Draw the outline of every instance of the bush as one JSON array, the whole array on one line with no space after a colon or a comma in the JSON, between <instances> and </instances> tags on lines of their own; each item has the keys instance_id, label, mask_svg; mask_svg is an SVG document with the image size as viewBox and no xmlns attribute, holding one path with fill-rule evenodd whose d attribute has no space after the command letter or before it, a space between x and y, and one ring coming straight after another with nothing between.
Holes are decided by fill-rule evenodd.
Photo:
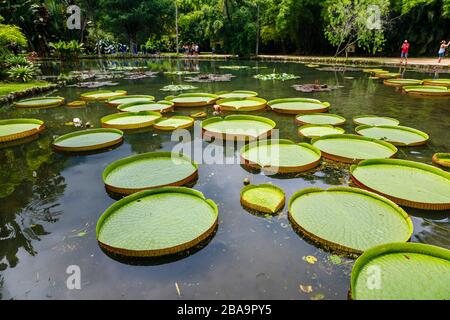
<instances>
[{"instance_id":1,"label":"bush","mask_svg":"<svg viewBox=\"0 0 450 320\"><path fill-rule=\"evenodd\" d=\"M1 24L0 22L0 52L3 51L3 52L8 51L5 49L13 43L15 43L20 46L25 46L27 45L27 41L25 37L20 28L14 25Z\"/></svg>"},{"instance_id":2,"label":"bush","mask_svg":"<svg viewBox=\"0 0 450 320\"><path fill-rule=\"evenodd\" d=\"M54 43L50 43L50 47L54 50L54 54L60 58L61 60L76 59L83 52L84 48L83 49L83 44L75 40L73 40L69 42L61 41Z\"/></svg>"},{"instance_id":3,"label":"bush","mask_svg":"<svg viewBox=\"0 0 450 320\"><path fill-rule=\"evenodd\" d=\"M33 64L29 61L23 56L22 56L9 55L4 58L4 62L8 67L21 66L29 66Z\"/></svg>"},{"instance_id":4,"label":"bush","mask_svg":"<svg viewBox=\"0 0 450 320\"><path fill-rule=\"evenodd\" d=\"M25 66L19 66L11 67L7 72L7 73L9 77L12 81L23 82L28 82L36 78L38 71L33 65L29 65Z\"/></svg>"}]
</instances>

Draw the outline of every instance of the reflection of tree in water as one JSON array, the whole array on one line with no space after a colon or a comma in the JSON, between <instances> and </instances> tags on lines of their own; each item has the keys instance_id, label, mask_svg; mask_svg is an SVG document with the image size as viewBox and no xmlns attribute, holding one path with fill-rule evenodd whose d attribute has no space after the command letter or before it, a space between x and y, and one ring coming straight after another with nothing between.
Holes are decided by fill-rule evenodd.
<instances>
[{"instance_id":1,"label":"reflection of tree in water","mask_svg":"<svg viewBox=\"0 0 450 320\"><path fill-rule=\"evenodd\" d=\"M450 240L448 236L450 232L450 222L448 218L444 221L435 221L427 219L424 219L422 223L423 230L420 231L416 236L417 240L422 243L429 244L445 248L450 250Z\"/></svg>"},{"instance_id":2,"label":"reflection of tree in water","mask_svg":"<svg viewBox=\"0 0 450 320\"><path fill-rule=\"evenodd\" d=\"M126 143L130 144L132 151L139 154L142 153L151 152L159 150L162 148L162 139L161 135L165 134L167 133L156 132L150 129L148 132L145 132L129 134L126 138ZM154 134L158 134L155 137ZM169 139L170 141L170 136Z\"/></svg>"},{"instance_id":3,"label":"reflection of tree in water","mask_svg":"<svg viewBox=\"0 0 450 320\"><path fill-rule=\"evenodd\" d=\"M35 240L39 240L41 236L48 234L45 230L44 223L55 223L62 212L57 210L58 204L54 202L65 189L65 180L59 174L64 162L56 162L50 147L50 138L43 137L38 141L15 148L0 151L0 196L2 204L0 210L0 271L10 267L15 267L18 263L17 253L21 247L31 255L36 254L31 243Z\"/></svg>"}]
</instances>

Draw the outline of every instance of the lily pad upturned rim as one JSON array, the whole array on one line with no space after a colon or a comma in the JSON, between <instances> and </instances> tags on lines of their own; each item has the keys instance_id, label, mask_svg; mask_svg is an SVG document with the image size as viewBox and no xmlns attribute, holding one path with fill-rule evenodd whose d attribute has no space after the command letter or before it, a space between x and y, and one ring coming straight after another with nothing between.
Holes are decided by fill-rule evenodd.
<instances>
[{"instance_id":1,"label":"lily pad upturned rim","mask_svg":"<svg viewBox=\"0 0 450 320\"><path fill-rule=\"evenodd\" d=\"M125 109L135 106L153 104L158 105L156 104L167 105L167 108L161 109L159 110L161 111L154 111L157 112L164 113L168 112L173 111L174 107L174 103L170 101L163 100L159 101L139 102L134 102L122 104L116 107L119 112L133 112ZM151 111L153 110L148 110Z\"/></svg>"},{"instance_id":2,"label":"lily pad upturned rim","mask_svg":"<svg viewBox=\"0 0 450 320\"><path fill-rule=\"evenodd\" d=\"M123 90L115 90L117 91L109 90L97 90L99 91L94 91L86 92L81 94L80 97L81 100L90 101L104 101L109 99L112 97L123 96L127 95L127 91ZM111 93L112 95L108 97L109 96L104 96L100 98L91 97L99 94L103 94L104 93Z\"/></svg>"},{"instance_id":3,"label":"lily pad upturned rim","mask_svg":"<svg viewBox=\"0 0 450 320\"><path fill-rule=\"evenodd\" d=\"M15 108L33 108L37 109L42 108L49 108L61 106L64 103L65 99L64 97L54 96L51 96L47 97L38 97L20 100L20 101L14 103ZM51 102L46 102L39 104L29 104L28 102L38 101L40 100L54 100Z\"/></svg>"},{"instance_id":4,"label":"lily pad upturned rim","mask_svg":"<svg viewBox=\"0 0 450 320\"><path fill-rule=\"evenodd\" d=\"M363 140L369 142L375 143L383 146L391 150L394 153L390 156L393 157L399 150L392 144L384 141L366 137L357 135L349 134L338 134L336 135L328 135L321 137L312 139L311 142L312 145L318 141L330 139L352 139ZM321 150L323 157L336 161L351 164L357 163L365 159L354 159L342 156L330 154Z\"/></svg>"},{"instance_id":5,"label":"lily pad upturned rim","mask_svg":"<svg viewBox=\"0 0 450 320\"><path fill-rule=\"evenodd\" d=\"M144 128L152 126L156 121L162 117L161 113L150 111L142 111L140 112L126 112L116 113L102 117L101 122L103 128L113 128L121 130L126 130ZM156 118L152 120L139 123L129 124L108 124L107 121L114 119L127 117L140 116L146 116L146 115L150 116L155 116Z\"/></svg>"},{"instance_id":6,"label":"lily pad upturned rim","mask_svg":"<svg viewBox=\"0 0 450 320\"><path fill-rule=\"evenodd\" d=\"M425 79L423 80L423 84L429 86L441 86L450 87L450 78L445 78L441 79Z\"/></svg>"},{"instance_id":7,"label":"lily pad upturned rim","mask_svg":"<svg viewBox=\"0 0 450 320\"><path fill-rule=\"evenodd\" d=\"M112 205L102 214L97 223L96 228L96 237L99 244L102 248L110 252L124 256L135 257L159 257L183 252L201 243L211 235L212 235L218 224L218 217L219 211L215 202L210 199L206 199L203 193L194 189L183 187L161 187L136 193L126 197L118 201ZM211 207L216 217L214 222L208 230L191 241L173 247L156 250L130 250L123 248L118 248L112 247L99 241L100 232L106 219L117 210L126 205L142 198L161 193L181 193L191 195L202 200Z\"/></svg>"},{"instance_id":8,"label":"lily pad upturned rim","mask_svg":"<svg viewBox=\"0 0 450 320\"><path fill-rule=\"evenodd\" d=\"M276 126L276 122L269 118L259 116L249 115L236 114L223 117L214 117L207 119L203 120L201 123L202 132L203 136L216 137L221 136L225 140L243 140L245 141L255 139L264 136L271 137L272 131ZM251 137L247 135L239 134L232 134L224 132L217 132L209 131L204 127L217 122L226 121L232 121L235 120L246 120L263 122L271 126L272 128L266 132L262 133L257 137Z\"/></svg>"},{"instance_id":9,"label":"lily pad upturned rim","mask_svg":"<svg viewBox=\"0 0 450 320\"><path fill-rule=\"evenodd\" d=\"M307 171L312 169L316 167L320 164L322 155L321 151L317 148L310 144L306 143L297 143L287 139L280 139L276 140L273 139L269 140L264 140L260 141L252 142L242 147L240 151L240 156L241 162L244 166L249 168L258 170L274 168L276 169L277 173L285 174L286 173L297 173ZM308 164L300 166L291 166L267 167L263 167L259 164L249 160L244 157L243 155L252 148L257 148L263 146L271 145L275 144L296 145L301 147L306 148L312 151L318 156L318 160Z\"/></svg>"},{"instance_id":10,"label":"lily pad upturned rim","mask_svg":"<svg viewBox=\"0 0 450 320\"><path fill-rule=\"evenodd\" d=\"M446 167L450 167L450 153L435 153L432 158L432 161L437 164ZM449 158L449 161L442 161L440 158L443 156L445 156Z\"/></svg>"},{"instance_id":11,"label":"lily pad upturned rim","mask_svg":"<svg viewBox=\"0 0 450 320\"><path fill-rule=\"evenodd\" d=\"M386 72L383 72L379 73L375 73L376 76L382 79L386 79L399 78L401 77L401 75L400 73Z\"/></svg>"},{"instance_id":12,"label":"lily pad upturned rim","mask_svg":"<svg viewBox=\"0 0 450 320\"><path fill-rule=\"evenodd\" d=\"M422 170L441 176L450 180L450 173L447 172L439 168L429 165L413 161L397 159L369 159L360 162L350 167L351 179L358 187L378 194L400 205L408 207L426 210L446 210L450 209L450 203L431 203L419 202L411 200L398 198L384 193L381 191L367 186L358 180L354 174L356 169L366 166L377 165L385 165L404 166Z\"/></svg>"},{"instance_id":13,"label":"lily pad upturned rim","mask_svg":"<svg viewBox=\"0 0 450 320\"><path fill-rule=\"evenodd\" d=\"M40 126L35 129L28 130L13 134L5 135L0 136L0 143L4 143L22 139L41 133L45 129L45 125L43 121L38 119L26 118L21 119L6 119L0 120L0 134L2 125L21 124L35 124Z\"/></svg>"},{"instance_id":14,"label":"lily pad upturned rim","mask_svg":"<svg viewBox=\"0 0 450 320\"><path fill-rule=\"evenodd\" d=\"M185 185L198 178L198 164L189 157L183 154L172 152L167 152L161 151L159 152L152 152L140 154L135 155L120 159L113 162L108 165L104 170L102 174L102 178L105 185L106 189L116 194L128 195L146 190L150 190L159 188L164 187L173 186L181 186ZM176 157L190 162L195 169L192 174L180 180L171 182L170 184L161 185L157 186L140 188L126 188L114 186L106 183L108 176L112 171L121 166L129 164L135 161L138 161L143 159L164 158L162 157L173 159L171 158Z\"/></svg>"},{"instance_id":15,"label":"lily pad upturned rim","mask_svg":"<svg viewBox=\"0 0 450 320\"><path fill-rule=\"evenodd\" d=\"M246 98L227 98L216 101L216 104L220 106L222 111L244 112L257 111L265 109L267 105L267 100L257 97L250 97ZM237 101L254 101L255 103L254 105L250 106L246 106L238 108L228 105L229 102L235 102Z\"/></svg>"},{"instance_id":16,"label":"lily pad upturned rim","mask_svg":"<svg viewBox=\"0 0 450 320\"><path fill-rule=\"evenodd\" d=\"M137 98L135 99L144 98L149 100L145 102L151 102L155 100L155 97L150 95L123 95L125 96L120 96L111 98L105 101L108 106L117 107L125 103L120 103L120 100L125 99L130 99Z\"/></svg>"},{"instance_id":17,"label":"lily pad upturned rim","mask_svg":"<svg viewBox=\"0 0 450 320\"><path fill-rule=\"evenodd\" d=\"M400 121L394 118L382 116L372 115L361 115L353 117L353 120L354 124L359 125L369 125L369 124L362 122L358 121L358 119L367 118L377 118L384 119L395 122L398 125L400 125Z\"/></svg>"},{"instance_id":18,"label":"lily pad upturned rim","mask_svg":"<svg viewBox=\"0 0 450 320\"><path fill-rule=\"evenodd\" d=\"M416 253L425 255L450 261L450 251L440 247L419 243L390 243L374 247L364 252L356 261L352 269L351 276L351 298L354 300L358 300L358 292L356 291L356 287L359 275L363 268L373 260L381 256L396 253Z\"/></svg>"},{"instance_id":19,"label":"lily pad upturned rim","mask_svg":"<svg viewBox=\"0 0 450 320\"><path fill-rule=\"evenodd\" d=\"M187 116L171 116L173 117L165 118L161 118L156 121L154 125L153 125L155 129L165 131L173 131L179 129L184 129L189 128L193 126L195 122L195 119L191 117ZM190 122L176 127L172 126L166 126L159 124L162 122L166 120L172 119L188 120Z\"/></svg>"},{"instance_id":20,"label":"lily pad upturned rim","mask_svg":"<svg viewBox=\"0 0 450 320\"><path fill-rule=\"evenodd\" d=\"M450 89L444 86L428 86L422 85L424 86L407 86L403 87L404 92L414 95L435 96L449 96L450 94Z\"/></svg>"},{"instance_id":21,"label":"lily pad upturned rim","mask_svg":"<svg viewBox=\"0 0 450 320\"><path fill-rule=\"evenodd\" d=\"M220 98L217 95L208 93L184 93L174 96L173 95L165 97L165 101L170 101L174 103L175 107L199 107L211 105L215 103ZM207 101L189 102L178 102L172 101L177 98L182 98L184 97L188 98L191 97L207 97L211 98Z\"/></svg>"},{"instance_id":22,"label":"lily pad upturned rim","mask_svg":"<svg viewBox=\"0 0 450 320\"><path fill-rule=\"evenodd\" d=\"M69 103L67 103L67 107L74 108L79 108L84 107L88 104L87 103L86 101L78 100L77 101L73 101Z\"/></svg>"},{"instance_id":23,"label":"lily pad upturned rim","mask_svg":"<svg viewBox=\"0 0 450 320\"><path fill-rule=\"evenodd\" d=\"M254 91L242 90L235 90L231 91L220 91L215 93L215 95L219 96L220 99L227 99L231 97L224 97L224 95L231 94L247 94L249 98L250 97L257 97L258 95L258 93ZM231 98L235 98L237 97L233 97Z\"/></svg>"},{"instance_id":24,"label":"lily pad upturned rim","mask_svg":"<svg viewBox=\"0 0 450 320\"><path fill-rule=\"evenodd\" d=\"M268 102L267 105L274 111L279 113L294 114L298 115L299 114L312 114L328 112L330 107L331 106L329 102L323 102L319 100L315 99L307 98L283 98L279 99L275 99ZM301 109L284 109L275 106L278 104L285 103L287 102L299 102L314 103L323 106L318 109L309 110Z\"/></svg>"},{"instance_id":25,"label":"lily pad upturned rim","mask_svg":"<svg viewBox=\"0 0 450 320\"><path fill-rule=\"evenodd\" d=\"M120 130L111 128L97 128L95 129L90 129L73 132L63 135L55 139L52 144L52 148L58 151L71 152L78 152L98 150L110 147L118 144L122 142L124 133ZM95 134L96 133L114 133L119 135L118 138L110 141L99 144L86 146L70 147L59 146L58 143L64 140L79 136L91 134Z\"/></svg>"},{"instance_id":26,"label":"lily pad upturned rim","mask_svg":"<svg viewBox=\"0 0 450 320\"><path fill-rule=\"evenodd\" d=\"M387 79L383 81L384 85L388 86L399 87L414 85L419 85L423 84L423 81L418 79L404 79L400 78L398 79L392 78L394 79Z\"/></svg>"},{"instance_id":27,"label":"lily pad upturned rim","mask_svg":"<svg viewBox=\"0 0 450 320\"><path fill-rule=\"evenodd\" d=\"M263 213L274 214L280 211L284 206L286 201L286 197L285 193L283 189L273 184L267 183L264 184L256 185L251 184L246 186L241 189L240 194L240 201L243 206L252 210L258 211ZM268 208L249 202L244 199L244 194L248 191L253 189L257 189L258 188L264 188L268 189L270 188L275 190L283 195L283 200L279 203L274 211L272 211Z\"/></svg>"},{"instance_id":28,"label":"lily pad upturned rim","mask_svg":"<svg viewBox=\"0 0 450 320\"><path fill-rule=\"evenodd\" d=\"M308 194L320 192L351 192L360 194L371 197L388 205L404 218L407 224L409 229L407 238L405 242L411 238L414 229L412 221L408 214L398 205L394 202L376 193L357 188L341 186L325 189L313 187L302 189L293 194L288 203L288 218L297 230L299 230L309 238L318 243L323 244L333 250L354 254L362 254L363 251L354 248L350 248L319 237L305 229L293 218L291 208L293 203L300 197Z\"/></svg>"},{"instance_id":29,"label":"lily pad upturned rim","mask_svg":"<svg viewBox=\"0 0 450 320\"><path fill-rule=\"evenodd\" d=\"M339 126L345 124L347 120L343 117L339 115L335 114L325 113L311 113L307 114L300 114L296 116L295 120L297 124L301 125L314 124L312 123L305 122L299 119L300 118L304 116L311 116L328 117L332 117L340 120L340 122L331 125L335 126Z\"/></svg>"},{"instance_id":30,"label":"lily pad upturned rim","mask_svg":"<svg viewBox=\"0 0 450 320\"><path fill-rule=\"evenodd\" d=\"M310 139L321 137L319 136L308 136L303 133L302 130L309 128L328 128L335 129L343 134L345 133L345 129L335 126L327 124L317 125L319 124L307 124L298 128L298 132L300 136L307 138L312 138Z\"/></svg>"},{"instance_id":31,"label":"lily pad upturned rim","mask_svg":"<svg viewBox=\"0 0 450 320\"><path fill-rule=\"evenodd\" d=\"M426 144L430 138L428 134L419 130L410 127L400 126L401 125L396 126L382 125L376 126L366 125L362 125L355 128L355 132L360 135L365 136L359 132L362 130L374 128L389 129L396 130L400 130L413 133L419 135L423 137L423 140L421 141L416 142L412 143L405 143L400 141L386 140L382 140L388 142L396 146L418 146Z\"/></svg>"}]
</instances>

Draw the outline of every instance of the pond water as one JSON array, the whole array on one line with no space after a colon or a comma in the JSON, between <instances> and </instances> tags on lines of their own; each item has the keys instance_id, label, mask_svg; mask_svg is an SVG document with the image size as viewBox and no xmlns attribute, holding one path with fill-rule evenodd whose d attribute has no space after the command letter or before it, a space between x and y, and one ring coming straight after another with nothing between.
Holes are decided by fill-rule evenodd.
<instances>
[{"instance_id":1,"label":"pond water","mask_svg":"<svg viewBox=\"0 0 450 320\"><path fill-rule=\"evenodd\" d=\"M125 143L112 151L91 155L68 156L54 153L50 147L53 137L76 130L63 124L77 117L98 127L100 117L116 112L102 103L92 103L87 108L71 109L64 107L42 110L17 110L10 106L0 109L0 119L25 117L43 119L48 128L39 139L20 146L0 150L0 298L5 299L96 299L100 298L145 299L346 299L349 290L351 269L354 260L345 257L341 259L304 239L294 231L287 217L287 206L278 217L264 217L253 215L241 207L238 194L246 177L256 184L271 182L283 188L288 198L297 190L310 186L323 187L349 185L349 166L326 161L316 170L286 178L250 173L239 165L200 165L200 178L194 187L219 205L219 227L211 241L200 250L176 260L140 264L112 259L98 247L95 236L95 227L98 217L115 201L106 193L102 179L102 171L112 161L138 153L172 149L177 142L171 141L171 133L153 132L125 135ZM425 131L432 138L425 147L401 148L397 157L430 164L434 152L450 152L450 99L427 99L410 97L369 78L362 72L339 73L319 71L294 63L243 61L208 61L192 62L168 60L115 61L123 65L148 65L151 71L184 70L197 70L210 73L231 73L237 76L229 82L192 83L205 93L226 90L253 90L266 99L289 97L312 97L331 103L331 111L349 119L344 127L348 133L355 132L351 117L363 114L375 114L399 119L401 124ZM411 241L425 243L450 248L449 228L449 212L430 212L406 208L413 221L415 230ZM166 85L184 83L183 76L170 76L160 73L157 77L138 80L118 80L120 85L112 88L127 90L129 94L155 95L158 100L171 93L159 90ZM251 114L266 116L276 121L282 138L308 142L298 136L293 116L263 111ZM98 61L84 61L74 65L47 64L44 69L46 75L57 74L61 71L99 69L109 66L114 62ZM312 83L316 81L344 87L331 92L303 94L292 89L293 84ZM251 77L258 73L269 73L273 70L300 75L301 79L286 81L261 81ZM76 264L81 270L81 290L67 290L67 267ZM63 96L69 101L77 100L80 94L92 90L69 87L50 94ZM218 68L224 65L264 66L268 69L224 70ZM434 75L406 71L406 78L430 78ZM189 115L193 110L179 109L175 115ZM318 259L312 265L303 258L311 255ZM312 286L312 292L304 293L299 286ZM212 116L212 108L198 109Z\"/></svg>"}]
</instances>

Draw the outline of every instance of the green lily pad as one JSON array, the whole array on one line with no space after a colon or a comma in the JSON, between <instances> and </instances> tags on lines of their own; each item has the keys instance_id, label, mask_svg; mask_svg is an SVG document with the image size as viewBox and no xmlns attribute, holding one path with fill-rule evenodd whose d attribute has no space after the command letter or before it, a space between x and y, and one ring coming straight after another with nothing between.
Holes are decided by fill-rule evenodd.
<instances>
[{"instance_id":1,"label":"green lily pad","mask_svg":"<svg viewBox=\"0 0 450 320\"><path fill-rule=\"evenodd\" d=\"M87 92L80 95L81 100L90 101L104 101L115 97L127 95L127 92L122 90L113 91L109 90L99 90L97 91Z\"/></svg>"},{"instance_id":2,"label":"green lily pad","mask_svg":"<svg viewBox=\"0 0 450 320\"><path fill-rule=\"evenodd\" d=\"M261 212L265 213L274 214L280 211L283 207L285 203L285 195L284 191L280 188L274 185L270 184L264 184L260 185L249 185L244 187L241 191L240 195L241 203L244 207Z\"/></svg>"},{"instance_id":3,"label":"green lily pad","mask_svg":"<svg viewBox=\"0 0 450 320\"><path fill-rule=\"evenodd\" d=\"M41 97L39 98L34 98L21 100L15 103L14 104L16 108L48 108L57 107L63 104L65 100L63 97Z\"/></svg>"},{"instance_id":4,"label":"green lily pad","mask_svg":"<svg viewBox=\"0 0 450 320\"><path fill-rule=\"evenodd\" d=\"M102 126L105 128L113 128L126 130L143 128L151 126L159 119L163 116L159 113L151 111L142 111L140 112L128 112L118 113L106 116L101 119Z\"/></svg>"},{"instance_id":5,"label":"green lily pad","mask_svg":"<svg viewBox=\"0 0 450 320\"><path fill-rule=\"evenodd\" d=\"M181 129L189 128L189 127L193 126L195 120L193 118L185 116L172 116L174 117L167 118L163 118L159 120L154 124L154 128L159 130L170 131Z\"/></svg>"},{"instance_id":6,"label":"green lily pad","mask_svg":"<svg viewBox=\"0 0 450 320\"><path fill-rule=\"evenodd\" d=\"M172 92L181 91L193 90L197 89L197 87L190 85L168 85L159 90L164 91L174 91Z\"/></svg>"},{"instance_id":7,"label":"green lily pad","mask_svg":"<svg viewBox=\"0 0 450 320\"><path fill-rule=\"evenodd\" d=\"M343 125L346 121L346 119L338 115L333 114L315 113L313 114L301 114L296 117L296 122L301 125L309 124L320 125L331 125L336 126Z\"/></svg>"},{"instance_id":8,"label":"green lily pad","mask_svg":"<svg viewBox=\"0 0 450 320\"><path fill-rule=\"evenodd\" d=\"M229 92L227 91L217 92L216 95L217 95L221 98L219 99L241 98L247 98L254 97L258 96L258 93L253 91L237 90Z\"/></svg>"},{"instance_id":9,"label":"green lily pad","mask_svg":"<svg viewBox=\"0 0 450 320\"><path fill-rule=\"evenodd\" d=\"M416 243L393 243L375 247L368 250L356 260L351 276L351 295L354 300L450 300L449 284L450 280L450 251L439 247Z\"/></svg>"},{"instance_id":10,"label":"green lily pad","mask_svg":"<svg viewBox=\"0 0 450 320\"><path fill-rule=\"evenodd\" d=\"M166 71L168 72L164 72L164 74L169 75L175 75L179 76L184 75L191 75L198 74L201 72L193 71Z\"/></svg>"},{"instance_id":11,"label":"green lily pad","mask_svg":"<svg viewBox=\"0 0 450 320\"><path fill-rule=\"evenodd\" d=\"M98 221L96 229L96 235L100 246L108 251L125 256L138 257L151 257L162 256L182 252L199 244L211 235L216 228L218 221L218 207L212 200L207 200L201 192L192 189L176 187L165 187L138 193L127 197L117 202L105 211Z\"/></svg>"},{"instance_id":12,"label":"green lily pad","mask_svg":"<svg viewBox=\"0 0 450 320\"><path fill-rule=\"evenodd\" d=\"M418 85L422 85L423 81L422 80L414 79L389 79L384 81L384 84L388 86L401 87L405 86Z\"/></svg>"},{"instance_id":13,"label":"green lily pad","mask_svg":"<svg viewBox=\"0 0 450 320\"><path fill-rule=\"evenodd\" d=\"M351 178L358 186L378 193L390 199L398 204L410 207L429 210L446 210L450 209L450 173L429 165L411 161L392 159L377 159L359 162L359 164L351 167Z\"/></svg>"},{"instance_id":14,"label":"green lily pad","mask_svg":"<svg viewBox=\"0 0 450 320\"><path fill-rule=\"evenodd\" d=\"M74 152L98 150L110 147L118 144L123 141L123 132L116 129L89 129L70 133L59 137L54 141L52 145L55 150Z\"/></svg>"},{"instance_id":15,"label":"green lily pad","mask_svg":"<svg viewBox=\"0 0 450 320\"><path fill-rule=\"evenodd\" d=\"M275 112L291 114L308 113L328 112L330 105L328 102L322 102L318 100L314 99L304 98L286 98L284 99L279 99L273 100L268 102L269 107Z\"/></svg>"},{"instance_id":16,"label":"green lily pad","mask_svg":"<svg viewBox=\"0 0 450 320\"><path fill-rule=\"evenodd\" d=\"M382 125L395 126L399 125L400 123L401 122L396 119L387 117L381 117L373 115L362 115L353 118L354 123L358 125L380 126Z\"/></svg>"},{"instance_id":17,"label":"green lily pad","mask_svg":"<svg viewBox=\"0 0 450 320\"><path fill-rule=\"evenodd\" d=\"M172 102L175 104L175 107L198 107L210 105L215 103L219 98L217 95L205 93L186 93L176 96L169 96L164 99Z\"/></svg>"},{"instance_id":18,"label":"green lily pad","mask_svg":"<svg viewBox=\"0 0 450 320\"><path fill-rule=\"evenodd\" d=\"M335 134L344 134L345 130L341 128L332 126L330 125L303 125L305 126L301 126L298 130L300 135L305 137L308 138L314 138L321 137L326 135Z\"/></svg>"},{"instance_id":19,"label":"green lily pad","mask_svg":"<svg viewBox=\"0 0 450 320\"><path fill-rule=\"evenodd\" d=\"M271 135L272 130L276 127L276 123L273 120L263 117L247 115L231 115L224 118L219 117L215 117L204 120L201 124L204 136L217 137L221 137L226 140L250 140L265 136L267 137Z\"/></svg>"},{"instance_id":20,"label":"green lily pad","mask_svg":"<svg viewBox=\"0 0 450 320\"><path fill-rule=\"evenodd\" d=\"M219 69L230 70L239 70L248 69L251 67L247 66L242 66L236 65L234 66L219 66Z\"/></svg>"},{"instance_id":21,"label":"green lily pad","mask_svg":"<svg viewBox=\"0 0 450 320\"><path fill-rule=\"evenodd\" d=\"M169 101L161 101L157 102L135 102L123 104L118 106L117 109L121 112L134 112L149 111L153 111L163 113L170 112L168 111L173 111L174 107L174 103Z\"/></svg>"},{"instance_id":22,"label":"green lily pad","mask_svg":"<svg viewBox=\"0 0 450 320\"><path fill-rule=\"evenodd\" d=\"M254 97L250 97L248 98L230 98L218 100L216 103L219 105L221 110L226 111L240 111L245 112L256 111L261 110L266 108L267 102L265 99Z\"/></svg>"},{"instance_id":23,"label":"green lily pad","mask_svg":"<svg viewBox=\"0 0 450 320\"><path fill-rule=\"evenodd\" d=\"M121 96L112 98L107 100L106 102L109 106L113 106L115 107L119 106L123 104L141 102L152 102L156 99L155 98L154 96L146 95L129 95L125 96Z\"/></svg>"},{"instance_id":24,"label":"green lily pad","mask_svg":"<svg viewBox=\"0 0 450 320\"><path fill-rule=\"evenodd\" d=\"M189 157L175 153L167 152L151 152L137 155L118 160L110 164L103 172L103 180L107 189L115 193L122 194L130 194L144 190L167 186L182 186L194 180L198 177L197 166Z\"/></svg>"},{"instance_id":25,"label":"green lily pad","mask_svg":"<svg viewBox=\"0 0 450 320\"><path fill-rule=\"evenodd\" d=\"M403 89L406 93L411 94L417 95L432 96L450 96L450 89L444 86L428 86L422 85L424 86L407 86L403 87Z\"/></svg>"},{"instance_id":26,"label":"green lily pad","mask_svg":"<svg viewBox=\"0 0 450 320\"><path fill-rule=\"evenodd\" d=\"M311 144L321 150L323 156L329 159L346 163L355 163L365 159L384 158L389 158L395 155L398 150L395 146L389 143L375 139L359 136L347 134L339 134L337 135L329 135L313 139Z\"/></svg>"},{"instance_id":27,"label":"green lily pad","mask_svg":"<svg viewBox=\"0 0 450 320\"><path fill-rule=\"evenodd\" d=\"M240 150L241 158L241 163L250 168L255 169L262 169L277 173L290 173L307 171L319 165L321 157L321 151L309 144L303 143L297 144L289 140L285 140L267 140L254 142L245 146Z\"/></svg>"},{"instance_id":28,"label":"green lily pad","mask_svg":"<svg viewBox=\"0 0 450 320\"><path fill-rule=\"evenodd\" d=\"M435 163L445 167L450 167L450 153L437 153L433 155L432 161Z\"/></svg>"},{"instance_id":29,"label":"green lily pad","mask_svg":"<svg viewBox=\"0 0 450 320\"><path fill-rule=\"evenodd\" d=\"M315 188L310 188L299 191L293 195L289 203L289 218L295 227L309 238L326 246L331 249L346 252L359 254L375 246L392 242L405 242L409 240L413 231L413 225L406 212L390 200L373 193L359 189L346 187L336 187L326 190Z\"/></svg>"},{"instance_id":30,"label":"green lily pad","mask_svg":"<svg viewBox=\"0 0 450 320\"><path fill-rule=\"evenodd\" d=\"M434 86L440 86L449 87L450 85L450 78L444 78L442 79L427 79L423 80L423 84L429 86L429 85Z\"/></svg>"},{"instance_id":31,"label":"green lily pad","mask_svg":"<svg viewBox=\"0 0 450 320\"><path fill-rule=\"evenodd\" d=\"M397 146L416 146L425 144L429 140L429 136L425 133L421 131L412 128L401 126L372 126L364 125L356 128L355 131L360 135L372 138L389 142Z\"/></svg>"},{"instance_id":32,"label":"green lily pad","mask_svg":"<svg viewBox=\"0 0 450 320\"><path fill-rule=\"evenodd\" d=\"M374 74L381 79L387 79L398 78L402 75L399 73L383 72L379 72Z\"/></svg>"},{"instance_id":33,"label":"green lily pad","mask_svg":"<svg viewBox=\"0 0 450 320\"><path fill-rule=\"evenodd\" d=\"M36 119L7 119L5 120L0 120L0 143L3 143L17 140L33 136L43 131L45 128L44 122L40 120Z\"/></svg>"},{"instance_id":34,"label":"green lily pad","mask_svg":"<svg viewBox=\"0 0 450 320\"><path fill-rule=\"evenodd\" d=\"M271 81L279 80L284 82L285 81L297 79L301 78L300 77L293 74L281 73L273 73L269 74L258 74L254 76L252 76L256 79L258 79L264 81L268 81L273 80Z\"/></svg>"}]
</instances>

